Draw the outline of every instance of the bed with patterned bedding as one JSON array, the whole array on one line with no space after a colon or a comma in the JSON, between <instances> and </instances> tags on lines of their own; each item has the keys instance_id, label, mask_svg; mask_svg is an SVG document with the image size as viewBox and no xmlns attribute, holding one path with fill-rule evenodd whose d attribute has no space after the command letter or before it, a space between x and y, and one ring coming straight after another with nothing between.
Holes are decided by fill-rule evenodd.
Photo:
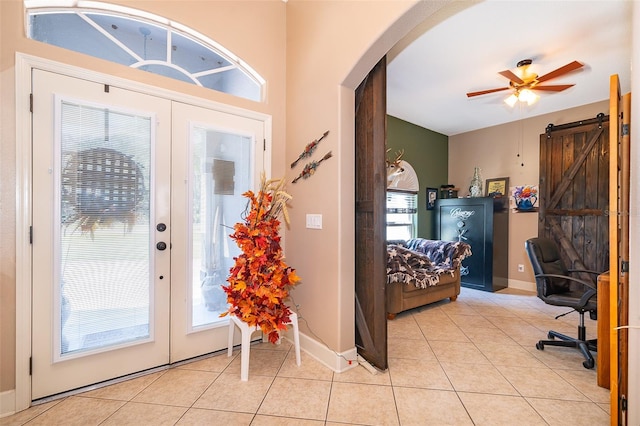
<instances>
[{"instance_id":1,"label":"bed with patterned bedding","mask_svg":"<svg viewBox=\"0 0 640 426\"><path fill-rule=\"evenodd\" d=\"M460 292L460 269L462 260L471 255L471 249L469 245L463 242L455 242L417 238L404 241L399 240L387 242L387 311L389 319L393 319L398 313L447 298L454 302Z\"/></svg>"}]
</instances>

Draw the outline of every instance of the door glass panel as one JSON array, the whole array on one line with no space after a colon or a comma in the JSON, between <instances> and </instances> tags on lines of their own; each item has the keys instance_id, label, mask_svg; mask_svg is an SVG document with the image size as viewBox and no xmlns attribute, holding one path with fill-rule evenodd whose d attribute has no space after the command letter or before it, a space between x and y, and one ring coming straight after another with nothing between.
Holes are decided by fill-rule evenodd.
<instances>
[{"instance_id":1,"label":"door glass panel","mask_svg":"<svg viewBox=\"0 0 640 426\"><path fill-rule=\"evenodd\" d=\"M253 162L251 157L252 138L194 126L191 133L191 177L190 181L191 205L191 268L191 328L206 326L219 322L226 323L227 319L220 319L219 314L227 310L226 295L220 286L226 285L226 279L236 257L241 253L236 244L229 236L233 231L234 224L240 220L247 204L247 199L241 195L250 189Z\"/></svg>"},{"instance_id":2,"label":"door glass panel","mask_svg":"<svg viewBox=\"0 0 640 426\"><path fill-rule=\"evenodd\" d=\"M57 217L59 222L56 255L57 299L59 303L56 313L59 329L55 338L57 347L55 358L68 357L117 345L130 344L148 340L153 336L150 326L150 296L153 291L150 222L150 175L152 151L152 117L135 115L111 109L62 101L59 116L60 139L57 145L57 178L60 190Z\"/></svg>"}]
</instances>

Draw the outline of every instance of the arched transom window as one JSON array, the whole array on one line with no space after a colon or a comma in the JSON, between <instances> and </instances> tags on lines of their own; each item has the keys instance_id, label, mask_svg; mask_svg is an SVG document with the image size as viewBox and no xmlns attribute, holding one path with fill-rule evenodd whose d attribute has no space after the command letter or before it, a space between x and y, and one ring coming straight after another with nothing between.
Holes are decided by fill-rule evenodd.
<instances>
[{"instance_id":1,"label":"arched transom window","mask_svg":"<svg viewBox=\"0 0 640 426\"><path fill-rule=\"evenodd\" d=\"M107 3L78 0L67 1L35 0L25 0L29 38L128 66L237 96L262 102L264 79L239 58L211 39L189 28L165 18L137 10Z\"/></svg>"}]
</instances>

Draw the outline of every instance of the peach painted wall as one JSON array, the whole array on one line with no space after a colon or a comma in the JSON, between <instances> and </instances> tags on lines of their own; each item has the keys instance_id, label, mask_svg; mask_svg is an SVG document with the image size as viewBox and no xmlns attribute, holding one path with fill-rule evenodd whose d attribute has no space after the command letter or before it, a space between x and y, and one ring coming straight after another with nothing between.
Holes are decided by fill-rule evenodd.
<instances>
[{"instance_id":1,"label":"peach painted wall","mask_svg":"<svg viewBox=\"0 0 640 426\"><path fill-rule=\"evenodd\" d=\"M460 196L467 196L469 186L475 166L481 167L482 179L501 177L509 177L509 186L532 184L537 185L539 176L539 135L545 131L546 126L550 123L557 125L595 117L601 112L608 116L608 99L604 101L554 113L524 119L519 121L486 128L449 137L449 182L461 188ZM531 237L537 236L538 220L538 213L510 213L509 222L509 261L508 274L510 287L535 290L533 274L524 247L525 240ZM518 272L517 264L525 265L525 273ZM543 97L539 102L545 102Z\"/></svg>"},{"instance_id":2,"label":"peach painted wall","mask_svg":"<svg viewBox=\"0 0 640 426\"><path fill-rule=\"evenodd\" d=\"M433 14L447 3L400 1L294 1L287 3L287 163L293 161L308 143L328 129L330 134L320 145L313 159L318 159L331 150L333 156L319 167L314 175L288 187L292 196L291 227L287 234L287 259L297 270L303 281L292 293L303 319L300 330L324 343L331 350L340 353L354 348L355 334L354 307L354 131L354 90L373 67L401 37L423 20ZM305 229L305 214L322 214L323 230ZM286 174L291 178L295 177L301 169L300 165Z\"/></svg>"},{"instance_id":3,"label":"peach painted wall","mask_svg":"<svg viewBox=\"0 0 640 426\"><path fill-rule=\"evenodd\" d=\"M267 81L266 102L260 103L238 98L97 59L31 40L25 37L23 4L21 0L1 0L0 5L0 102L2 123L0 137L0 276L0 392L15 389L15 296L16 292L15 237L16 180L15 157L16 123L15 106L15 53L20 52L124 78L271 115L273 144L272 173L279 176L283 173L285 152L286 20L286 4L281 1L116 1L111 2L163 16L190 27L217 41L250 65Z\"/></svg>"}]
</instances>

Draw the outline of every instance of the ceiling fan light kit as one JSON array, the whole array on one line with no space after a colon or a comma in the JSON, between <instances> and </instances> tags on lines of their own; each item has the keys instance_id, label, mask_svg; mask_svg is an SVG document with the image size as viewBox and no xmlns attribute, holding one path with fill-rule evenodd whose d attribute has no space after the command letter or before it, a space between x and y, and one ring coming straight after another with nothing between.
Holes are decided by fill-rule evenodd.
<instances>
[{"instance_id":1,"label":"ceiling fan light kit","mask_svg":"<svg viewBox=\"0 0 640 426\"><path fill-rule=\"evenodd\" d=\"M498 73L509 80L509 86L467 93L467 97L472 97L512 89L513 93L505 99L505 103L512 107L519 101L524 102L530 105L536 102L540 97L532 91L544 91L559 92L574 86L574 84L546 85L539 84L583 67L580 62L574 61L544 75L540 76L528 72L528 67L532 64L532 59L525 59L517 62L518 75L510 70L502 71Z\"/></svg>"}]
</instances>

